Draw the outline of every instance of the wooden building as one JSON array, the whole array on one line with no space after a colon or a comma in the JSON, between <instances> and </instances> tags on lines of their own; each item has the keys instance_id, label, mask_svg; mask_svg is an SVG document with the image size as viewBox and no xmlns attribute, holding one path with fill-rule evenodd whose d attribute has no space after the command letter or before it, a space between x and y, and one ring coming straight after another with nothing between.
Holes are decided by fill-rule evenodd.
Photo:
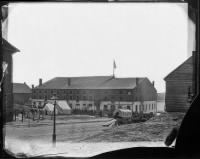
<instances>
[{"instance_id":1,"label":"wooden building","mask_svg":"<svg viewBox=\"0 0 200 159\"><path fill-rule=\"evenodd\" d=\"M13 62L12 57L13 53L19 52L19 50L4 39L2 40L3 48L2 47L3 55L3 61L7 63L8 65L7 72L8 72L5 76L3 83L3 107L4 121L12 121L13 119L13 89L12 80Z\"/></svg>"},{"instance_id":2,"label":"wooden building","mask_svg":"<svg viewBox=\"0 0 200 159\"><path fill-rule=\"evenodd\" d=\"M125 109L129 109L135 112L142 112L147 113L152 112L156 112L156 104L157 92L154 86L154 82L150 82L148 78L116 78L112 76L92 76L90 77L56 77L44 83L43 84L41 78L39 81L39 86L32 88L32 97L33 105L43 105L44 102L52 97L55 92L60 100L66 100L73 110L88 110L96 112L103 111L113 111L119 108Z\"/></svg>"},{"instance_id":3,"label":"wooden building","mask_svg":"<svg viewBox=\"0 0 200 159\"><path fill-rule=\"evenodd\" d=\"M166 81L166 95L165 99L166 109L167 112L183 112L187 111L190 105L188 99L188 95L190 91L192 94L193 87L192 89L193 73L193 60L192 56L185 61L169 74L163 79Z\"/></svg>"},{"instance_id":4,"label":"wooden building","mask_svg":"<svg viewBox=\"0 0 200 159\"><path fill-rule=\"evenodd\" d=\"M23 105L28 102L32 95L31 88L25 83L13 83L13 100L14 104L19 104Z\"/></svg>"}]
</instances>

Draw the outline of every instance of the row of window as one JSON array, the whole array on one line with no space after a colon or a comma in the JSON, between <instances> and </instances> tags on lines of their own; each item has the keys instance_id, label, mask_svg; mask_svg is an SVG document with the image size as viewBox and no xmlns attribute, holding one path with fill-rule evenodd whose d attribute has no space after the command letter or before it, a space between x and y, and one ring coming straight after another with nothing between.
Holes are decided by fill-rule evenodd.
<instances>
[{"instance_id":1,"label":"row of window","mask_svg":"<svg viewBox=\"0 0 200 159\"><path fill-rule=\"evenodd\" d=\"M94 100L94 96L58 96L57 95L58 99L69 100L77 100L75 101L84 100ZM106 96L101 99L107 101L109 100L114 101L114 100L118 100L122 101L126 99L127 101L127 97L120 97L112 96L108 97ZM33 95L32 98L35 99L45 99L43 100L47 99L46 100L51 98L53 95L52 96L48 95L43 95L45 96L39 95L40 96L36 95Z\"/></svg>"},{"instance_id":2,"label":"row of window","mask_svg":"<svg viewBox=\"0 0 200 159\"><path fill-rule=\"evenodd\" d=\"M154 110L156 110L156 104L148 104L150 105L146 104L145 103L143 111ZM142 111L142 105L136 105L135 108L136 113L137 112ZM108 105L104 105L103 109L106 110L108 110ZM130 110L131 110L131 106L129 105L128 104L126 108ZM115 106L113 105L111 105L111 110L114 110L115 108ZM117 107L120 109L123 107L120 105Z\"/></svg>"},{"instance_id":3,"label":"row of window","mask_svg":"<svg viewBox=\"0 0 200 159\"><path fill-rule=\"evenodd\" d=\"M81 94L79 93L85 94L89 94L96 93L98 91L100 93L107 94L114 93L118 93L115 91L113 92L112 90L110 91L103 91L103 92L100 90L44 90L36 89L32 91L34 92L32 93L44 93L59 94ZM118 92L119 94L132 95L132 91L124 90L119 90Z\"/></svg>"}]
</instances>

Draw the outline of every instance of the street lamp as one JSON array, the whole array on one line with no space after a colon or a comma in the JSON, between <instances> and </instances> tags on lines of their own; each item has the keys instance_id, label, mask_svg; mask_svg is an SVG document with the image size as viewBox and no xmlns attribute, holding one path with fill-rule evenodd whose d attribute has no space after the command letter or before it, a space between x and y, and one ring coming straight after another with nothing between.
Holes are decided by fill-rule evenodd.
<instances>
[{"instance_id":1,"label":"street lamp","mask_svg":"<svg viewBox=\"0 0 200 159\"><path fill-rule=\"evenodd\" d=\"M51 97L51 100L54 100L54 105L53 118L54 116L53 121L53 130L52 141L55 147L56 141L56 106L57 102L55 101L59 98L56 97L56 94L53 94L55 95Z\"/></svg>"}]
</instances>

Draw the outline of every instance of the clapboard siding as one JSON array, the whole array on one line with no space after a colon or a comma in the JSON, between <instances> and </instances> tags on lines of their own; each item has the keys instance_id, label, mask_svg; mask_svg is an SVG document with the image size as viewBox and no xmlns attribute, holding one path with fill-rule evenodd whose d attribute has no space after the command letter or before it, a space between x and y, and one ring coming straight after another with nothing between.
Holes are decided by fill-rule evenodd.
<instances>
[{"instance_id":1,"label":"clapboard siding","mask_svg":"<svg viewBox=\"0 0 200 159\"><path fill-rule=\"evenodd\" d=\"M165 96L166 110L168 112L183 112L187 111L190 105L188 101L188 89L189 87L192 88L192 78L193 78L192 74L193 70L192 61L192 57L191 57L188 59L182 64L174 70L166 77L165 76L166 86L166 98Z\"/></svg>"}]
</instances>

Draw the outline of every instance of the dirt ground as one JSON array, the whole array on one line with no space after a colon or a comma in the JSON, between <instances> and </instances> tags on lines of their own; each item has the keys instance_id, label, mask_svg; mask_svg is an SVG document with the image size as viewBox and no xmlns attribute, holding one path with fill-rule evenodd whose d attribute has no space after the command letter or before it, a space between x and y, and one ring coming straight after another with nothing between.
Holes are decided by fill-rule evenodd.
<instances>
[{"instance_id":1,"label":"dirt ground","mask_svg":"<svg viewBox=\"0 0 200 159\"><path fill-rule=\"evenodd\" d=\"M184 115L184 113L163 113L156 116L143 123L135 123L113 127L112 126L104 127L104 126L111 122L107 120L95 122L85 122L73 124L69 121L67 121L71 123L58 124L56 133L57 135L57 139L56 148L52 147L52 124L44 125L33 126L29 127L26 125L22 127L15 126L10 124L6 126L5 133L5 148L10 152L17 154L26 154L36 156L34 155L47 154L51 153L56 154L61 153L70 156L89 156L113 150L124 148L134 147L141 146L165 146L164 141L166 137L173 128L180 125ZM97 147L101 147L101 148L93 150L94 146ZM75 120L80 120L79 116L78 119ZM89 120L95 120L94 118Z\"/></svg>"},{"instance_id":2,"label":"dirt ground","mask_svg":"<svg viewBox=\"0 0 200 159\"><path fill-rule=\"evenodd\" d=\"M110 128L111 129L106 129L102 132L93 136L91 136L86 139L84 139L84 142L122 142L143 141L164 141L167 136L174 127L180 126L180 124L184 116L184 113L162 113L157 115L145 122L141 123L136 123L128 124Z\"/></svg>"},{"instance_id":3,"label":"dirt ground","mask_svg":"<svg viewBox=\"0 0 200 159\"><path fill-rule=\"evenodd\" d=\"M105 127L104 125L110 125L107 123L112 122L112 119L106 118L99 118L85 117L87 116L81 117L77 116L72 118L73 117L68 117L63 120L63 118L57 119L57 140L64 142L118 142L151 141L164 141L171 130L175 127L179 126L185 113L161 113L144 122L138 123L126 124L118 126L109 126ZM14 137L22 139L31 140L38 140L36 139L51 141L52 131L52 120L47 120L49 121L44 120L39 122L30 123L26 122L22 123L18 122L11 124L6 127L6 133L7 137Z\"/></svg>"}]
</instances>

